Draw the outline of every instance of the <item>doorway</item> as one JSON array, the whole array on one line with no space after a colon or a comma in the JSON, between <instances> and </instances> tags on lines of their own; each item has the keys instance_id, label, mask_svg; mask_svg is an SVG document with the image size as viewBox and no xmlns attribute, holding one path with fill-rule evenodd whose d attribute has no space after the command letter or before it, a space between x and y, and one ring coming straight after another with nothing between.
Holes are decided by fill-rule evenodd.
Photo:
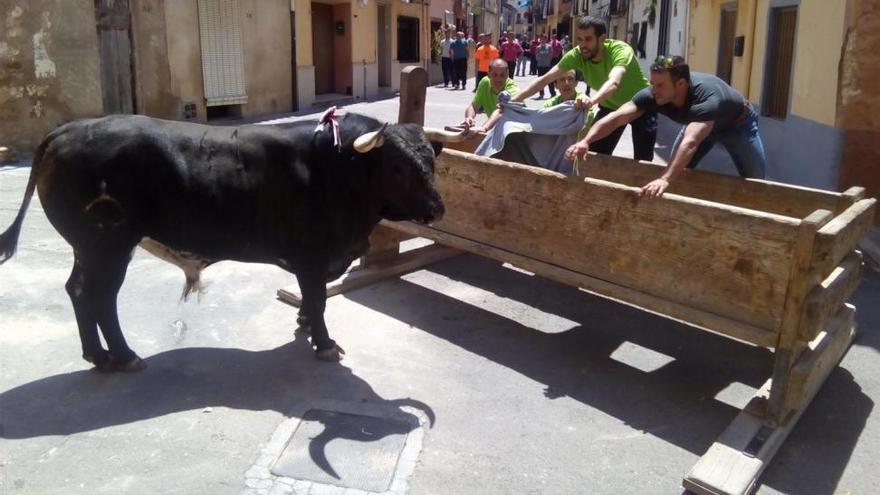
<instances>
[{"instance_id":1,"label":"doorway","mask_svg":"<svg viewBox=\"0 0 880 495\"><path fill-rule=\"evenodd\" d=\"M391 87L391 31L390 9L387 5L379 4L377 18L377 47L378 69L378 87Z\"/></svg>"},{"instance_id":2,"label":"doorway","mask_svg":"<svg viewBox=\"0 0 880 495\"><path fill-rule=\"evenodd\" d=\"M333 93L335 88L335 71L334 67L335 55L334 45L333 6L328 4L312 3L312 40L315 81L315 94Z\"/></svg>"},{"instance_id":3,"label":"doorway","mask_svg":"<svg viewBox=\"0 0 880 495\"><path fill-rule=\"evenodd\" d=\"M104 114L134 114L133 72L130 30L131 22L129 7L129 0L94 0L100 66Z\"/></svg>"},{"instance_id":4,"label":"doorway","mask_svg":"<svg viewBox=\"0 0 880 495\"><path fill-rule=\"evenodd\" d=\"M732 68L734 52L734 43L736 31L737 11L735 3L722 6L721 10L718 61L716 75L729 84L732 76Z\"/></svg>"}]
</instances>

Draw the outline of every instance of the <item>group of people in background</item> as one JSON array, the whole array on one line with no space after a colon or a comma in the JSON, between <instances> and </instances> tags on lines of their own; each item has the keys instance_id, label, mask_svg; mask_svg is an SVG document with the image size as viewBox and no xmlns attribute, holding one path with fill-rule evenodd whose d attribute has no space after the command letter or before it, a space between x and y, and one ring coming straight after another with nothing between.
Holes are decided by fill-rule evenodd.
<instances>
[{"instance_id":1,"label":"group of people in background","mask_svg":"<svg viewBox=\"0 0 880 495\"><path fill-rule=\"evenodd\" d=\"M509 78L531 75L544 75L558 63L564 53L571 49L571 43L568 35L560 36L547 36L539 35L532 39L524 35L515 34L510 31L503 33L496 46L490 34L480 33L476 40L465 36L464 32L447 29L444 34L444 39L440 42L443 77L443 87L458 90L467 89L467 75L469 50L473 45L476 73L473 90L476 94L481 80L488 75L490 63L499 58L506 63ZM551 98L556 96L555 83L548 84ZM543 99L544 93L543 86L540 94Z\"/></svg>"}]
</instances>

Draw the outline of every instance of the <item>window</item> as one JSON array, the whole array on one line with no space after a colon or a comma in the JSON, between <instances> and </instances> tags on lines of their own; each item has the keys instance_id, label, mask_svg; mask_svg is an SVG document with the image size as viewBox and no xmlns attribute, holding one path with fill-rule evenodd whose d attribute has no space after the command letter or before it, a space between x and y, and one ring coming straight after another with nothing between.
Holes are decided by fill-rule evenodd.
<instances>
[{"instance_id":1,"label":"window","mask_svg":"<svg viewBox=\"0 0 880 495\"><path fill-rule=\"evenodd\" d=\"M201 47L201 59L204 82L204 90L207 107L248 103L245 88L245 73L243 60L240 0L198 0L199 31Z\"/></svg>"},{"instance_id":2,"label":"window","mask_svg":"<svg viewBox=\"0 0 880 495\"><path fill-rule=\"evenodd\" d=\"M771 9L769 21L769 32L767 58L762 105L762 115L781 119L787 117L791 88L791 78L795 48L795 39L797 20L797 6L786 6Z\"/></svg>"},{"instance_id":3,"label":"window","mask_svg":"<svg viewBox=\"0 0 880 495\"><path fill-rule=\"evenodd\" d=\"M400 16L398 19L398 27L397 32L398 36L397 45L398 49L397 58L400 62L419 62L419 19Z\"/></svg>"}]
</instances>

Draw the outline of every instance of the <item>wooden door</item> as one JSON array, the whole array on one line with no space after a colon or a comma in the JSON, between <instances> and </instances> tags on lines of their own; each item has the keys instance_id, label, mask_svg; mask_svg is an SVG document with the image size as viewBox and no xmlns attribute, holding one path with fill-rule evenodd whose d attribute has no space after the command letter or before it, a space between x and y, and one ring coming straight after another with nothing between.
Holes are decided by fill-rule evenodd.
<instances>
[{"instance_id":1,"label":"wooden door","mask_svg":"<svg viewBox=\"0 0 880 495\"><path fill-rule=\"evenodd\" d=\"M716 75L729 84L732 76L732 68L734 52L734 43L736 32L736 28L737 12L735 4L728 6L723 6L721 12L719 42L718 63Z\"/></svg>"},{"instance_id":2,"label":"wooden door","mask_svg":"<svg viewBox=\"0 0 880 495\"><path fill-rule=\"evenodd\" d=\"M312 3L312 12L313 57L315 72L315 94L334 93L335 80L334 61L334 41L333 12L332 5Z\"/></svg>"},{"instance_id":3,"label":"wooden door","mask_svg":"<svg viewBox=\"0 0 880 495\"><path fill-rule=\"evenodd\" d=\"M129 0L94 0L101 74L104 114L123 113L128 114L134 112L134 99L132 79L133 72L132 67L131 42L130 33L131 21L129 9Z\"/></svg>"}]
</instances>

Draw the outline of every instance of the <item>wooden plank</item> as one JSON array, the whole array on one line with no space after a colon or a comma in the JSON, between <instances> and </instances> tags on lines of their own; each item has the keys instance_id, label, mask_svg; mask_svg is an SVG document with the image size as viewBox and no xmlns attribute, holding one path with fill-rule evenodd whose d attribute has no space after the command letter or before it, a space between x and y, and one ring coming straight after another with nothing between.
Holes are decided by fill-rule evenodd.
<instances>
[{"instance_id":1,"label":"wooden plank","mask_svg":"<svg viewBox=\"0 0 880 495\"><path fill-rule=\"evenodd\" d=\"M412 237L395 230L379 225L370 234L369 240L370 246L368 253L360 259L360 263L361 267L367 267L379 263L388 261L398 256L400 252L400 243Z\"/></svg>"},{"instance_id":2,"label":"wooden plank","mask_svg":"<svg viewBox=\"0 0 880 495\"><path fill-rule=\"evenodd\" d=\"M855 249L858 242L868 231L873 225L875 211L876 199L871 198L859 200L845 211L818 231L812 264L823 278L828 276L841 262L848 255Z\"/></svg>"},{"instance_id":3,"label":"wooden plank","mask_svg":"<svg viewBox=\"0 0 880 495\"><path fill-rule=\"evenodd\" d=\"M384 224L412 235L427 238L439 243L499 261L508 263L554 281L581 288L585 291L677 321L692 325L759 346L770 347L776 344L776 333L652 295L599 279L539 260L430 227L409 222L385 222Z\"/></svg>"},{"instance_id":4,"label":"wooden plank","mask_svg":"<svg viewBox=\"0 0 880 495\"><path fill-rule=\"evenodd\" d=\"M829 327L828 337L821 339L828 344L820 344L824 348L817 354L805 354L795 367L803 366L811 371L802 388L800 405L784 424L773 429L756 455L748 455L744 452L759 430L766 424L763 418L749 412L748 407L739 414L700 459L683 480L683 488L700 495L738 495L751 493L760 476L791 431L830 373L846 352L854 336L855 329L851 318L846 318L838 327ZM773 384L768 380L753 400L762 401Z\"/></svg>"},{"instance_id":5,"label":"wooden plank","mask_svg":"<svg viewBox=\"0 0 880 495\"><path fill-rule=\"evenodd\" d=\"M444 149L451 149L469 153L473 153L485 137L486 133L479 133L473 135L462 141L456 142L452 142L444 144Z\"/></svg>"},{"instance_id":6,"label":"wooden plank","mask_svg":"<svg viewBox=\"0 0 880 495\"><path fill-rule=\"evenodd\" d=\"M803 346L798 344L799 329L803 313L804 302L809 292L820 280L810 266L817 231L834 218L832 212L825 210L817 210L804 219L798 230L798 237L793 250L793 258L785 298L783 319L779 331L779 339L776 347L774 367L772 378L773 385L768 405L768 418L777 423L782 423L788 411L783 408L788 388L789 369Z\"/></svg>"},{"instance_id":7,"label":"wooden plank","mask_svg":"<svg viewBox=\"0 0 880 495\"><path fill-rule=\"evenodd\" d=\"M850 333L854 331L855 307L845 303L827 323L826 330L822 331L809 345L808 349L800 356L791 370L790 383L789 387L791 391L786 398L787 403L785 408L792 410L806 406L804 400L805 396L813 387L818 388L818 384L812 383L822 375L823 370L833 368L843 355L852 339Z\"/></svg>"},{"instance_id":8,"label":"wooden plank","mask_svg":"<svg viewBox=\"0 0 880 495\"><path fill-rule=\"evenodd\" d=\"M826 209L836 213L842 213L848 206L839 193L755 179L747 179L704 171L688 169L670 183L669 192L675 194L733 205L756 210L799 218L804 218L817 209ZM588 159L581 166L581 171L588 176L639 188L661 175L665 166L647 162L642 162L624 158L591 153Z\"/></svg>"},{"instance_id":9,"label":"wooden plank","mask_svg":"<svg viewBox=\"0 0 880 495\"><path fill-rule=\"evenodd\" d=\"M671 194L655 200L638 198L638 188L592 179L571 178L546 170L448 150L441 154L436 166L436 179L448 212L442 221L435 223L437 229L665 299L762 328L778 329L791 265L791 254L800 220Z\"/></svg>"},{"instance_id":10,"label":"wooden plank","mask_svg":"<svg viewBox=\"0 0 880 495\"><path fill-rule=\"evenodd\" d=\"M799 330L801 339L808 341L815 339L829 318L833 316L857 289L861 276L863 263L861 253L853 252L818 286L814 287L808 296L804 308L804 314Z\"/></svg>"},{"instance_id":11,"label":"wooden plank","mask_svg":"<svg viewBox=\"0 0 880 495\"><path fill-rule=\"evenodd\" d=\"M403 275L410 272L418 270L428 265L452 257L462 252L448 247L437 245L430 245L424 247L405 252L389 262L376 264L368 267L354 269L327 285L327 298L336 295L369 285L387 278ZM281 300L295 306L301 306L301 293L295 284L278 290L276 296Z\"/></svg>"}]
</instances>

